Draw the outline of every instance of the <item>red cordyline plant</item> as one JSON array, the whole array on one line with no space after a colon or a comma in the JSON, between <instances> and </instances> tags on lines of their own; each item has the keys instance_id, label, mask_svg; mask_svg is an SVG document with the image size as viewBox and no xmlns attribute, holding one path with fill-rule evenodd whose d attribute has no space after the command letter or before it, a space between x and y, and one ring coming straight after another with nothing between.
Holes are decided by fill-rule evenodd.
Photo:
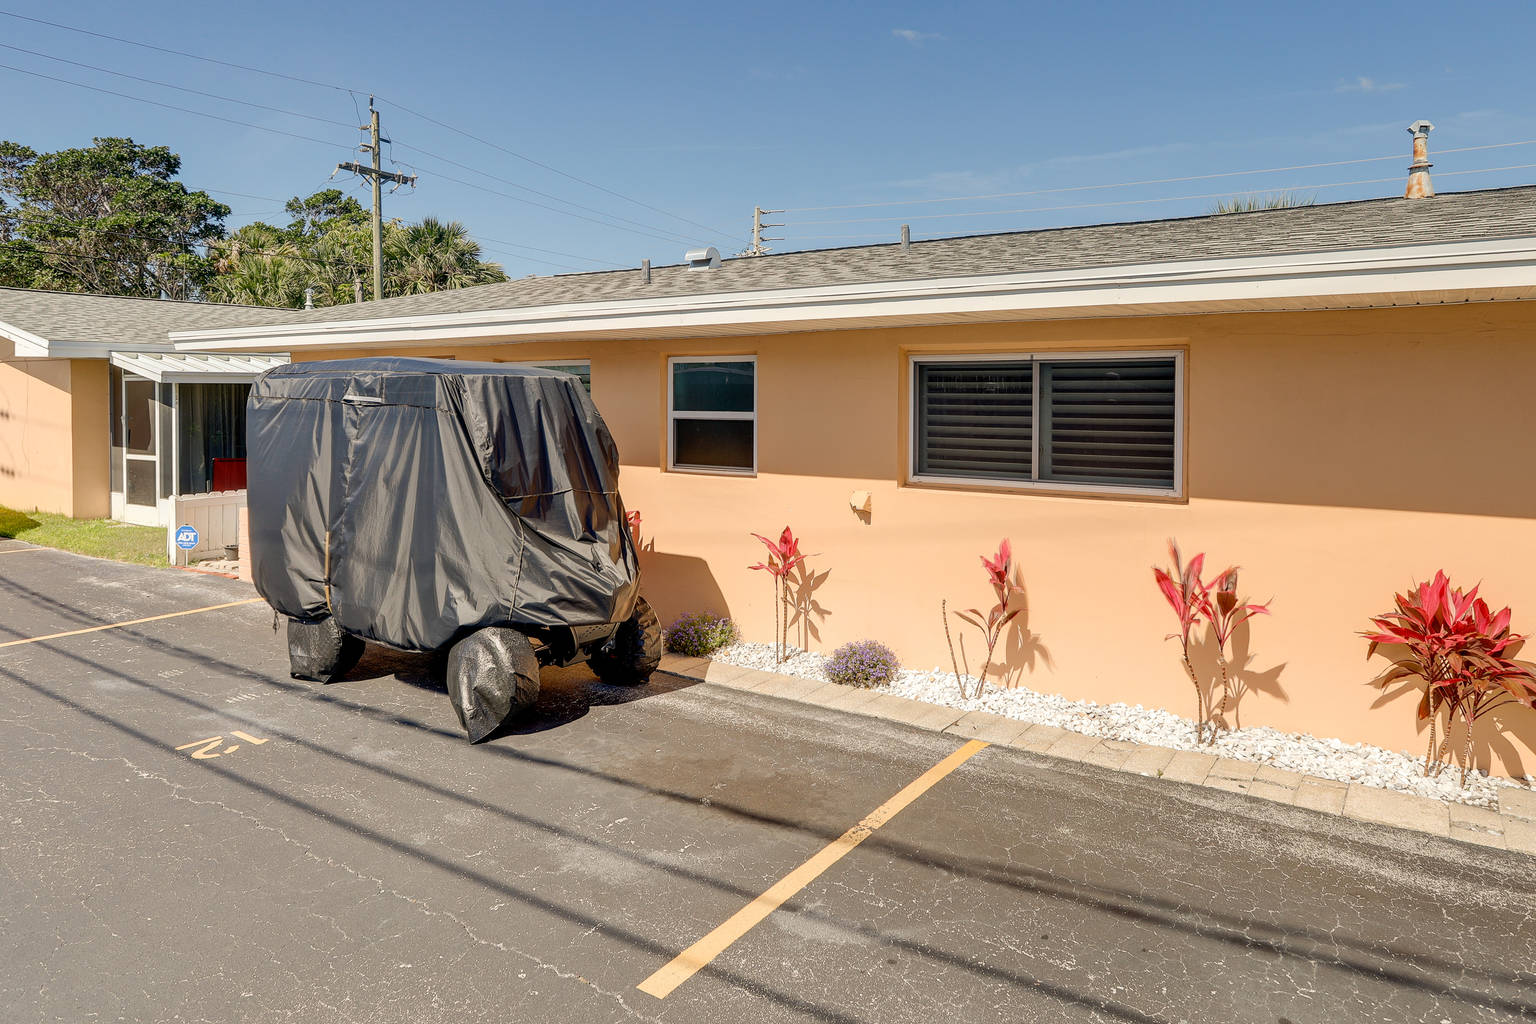
<instances>
[{"instance_id":1,"label":"red cordyline plant","mask_svg":"<svg viewBox=\"0 0 1536 1024\"><path fill-rule=\"evenodd\" d=\"M1472 762L1472 724L1492 711L1512 703L1536 708L1536 675L1509 657L1510 648L1526 638L1510 631L1511 610L1507 607L1494 614L1478 595L1478 585L1467 592L1453 588L1444 572L1439 570L1432 581L1419 583L1405 594L1395 595L1396 610L1371 618L1376 630L1361 634L1370 641L1367 657L1373 656L1381 645L1400 646L1407 652L1375 681L1383 688L1399 679L1420 677L1428 684L1416 715L1431 722L1424 775L1444 770L1453 722L1460 716L1465 732L1460 778L1463 787ZM1442 709L1445 713L1444 737L1436 747L1436 728Z\"/></svg>"},{"instance_id":2,"label":"red cordyline plant","mask_svg":"<svg viewBox=\"0 0 1536 1024\"><path fill-rule=\"evenodd\" d=\"M626 521L635 547L638 551L641 546L641 532L642 516L640 510L631 510L626 513Z\"/></svg>"},{"instance_id":3,"label":"red cordyline plant","mask_svg":"<svg viewBox=\"0 0 1536 1024\"><path fill-rule=\"evenodd\" d=\"M799 541L787 525L776 542L755 532L751 535L763 543L768 550L767 561L751 565L748 569L768 571L774 582L775 628L775 651L776 663L782 663L786 657L788 624L787 603L787 582L791 571L808 557L800 552Z\"/></svg>"},{"instance_id":4,"label":"red cordyline plant","mask_svg":"<svg viewBox=\"0 0 1536 1024\"><path fill-rule=\"evenodd\" d=\"M1207 597L1214 593L1214 600L1210 601L1206 613L1217 641L1216 654L1221 676L1222 696L1215 714L1216 721L1223 722L1232 694L1232 683L1226 648L1237 627L1257 615L1269 613L1268 603L1262 604L1249 603L1237 594L1238 568L1233 567L1224 571L1213 584L1207 585ZM1234 705L1234 715L1239 714Z\"/></svg>"},{"instance_id":5,"label":"red cordyline plant","mask_svg":"<svg viewBox=\"0 0 1536 1024\"><path fill-rule=\"evenodd\" d=\"M1238 626L1257 615L1269 613L1268 604L1252 604L1237 594L1238 568L1229 566L1209 582L1200 579L1206 555L1198 553L1185 565L1176 541L1169 540L1171 568L1153 568L1155 580L1180 623L1180 632L1169 634L1165 639L1179 638L1183 663L1197 694L1197 743L1205 741L1206 725L1210 726L1209 743L1214 744L1218 729L1225 727L1225 715L1233 695L1233 681L1227 655L1228 645ZM1208 623L1216 641L1215 653L1220 673L1221 700L1214 708L1208 705L1204 688L1190 658L1189 647L1193 632L1203 622Z\"/></svg>"},{"instance_id":6,"label":"red cordyline plant","mask_svg":"<svg viewBox=\"0 0 1536 1024\"><path fill-rule=\"evenodd\" d=\"M986 647L986 656L979 673L976 690L971 696L981 696L996 646L1019 610L1009 607L1015 595L1023 590L1014 581L1010 541L1005 538L1000 543L997 553L991 559L984 555L981 559L998 602L985 614L976 608L956 612L956 616L980 630ZM968 696L963 677L960 673L949 628L946 599L940 603L957 683L962 700Z\"/></svg>"},{"instance_id":7,"label":"red cordyline plant","mask_svg":"<svg viewBox=\"0 0 1536 1024\"><path fill-rule=\"evenodd\" d=\"M1168 634L1165 639L1179 638L1181 644L1183 664L1197 694L1196 743L1204 741L1208 714L1203 687L1190 659L1189 648L1192 632L1202 621L1212 619L1214 611L1210 598L1210 586L1202 581L1200 576L1205 557L1203 553L1195 555L1186 566L1176 542L1170 540L1169 547L1172 565L1169 569L1153 567L1156 583L1179 620L1180 631Z\"/></svg>"}]
</instances>

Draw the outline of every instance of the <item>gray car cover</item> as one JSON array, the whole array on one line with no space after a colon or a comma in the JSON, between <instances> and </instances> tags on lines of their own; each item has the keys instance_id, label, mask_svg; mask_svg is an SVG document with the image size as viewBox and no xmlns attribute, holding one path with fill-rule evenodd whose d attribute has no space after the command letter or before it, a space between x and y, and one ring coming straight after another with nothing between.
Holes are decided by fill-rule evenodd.
<instances>
[{"instance_id":1,"label":"gray car cover","mask_svg":"<svg viewBox=\"0 0 1536 1024\"><path fill-rule=\"evenodd\" d=\"M332 616L345 632L404 650L437 650L484 625L524 628L596 625L629 617L638 592L638 564L618 491L618 452L606 426L576 377L551 370L399 357L288 364L263 373L252 388L247 413L249 546L256 590L280 613L303 620Z\"/></svg>"}]
</instances>

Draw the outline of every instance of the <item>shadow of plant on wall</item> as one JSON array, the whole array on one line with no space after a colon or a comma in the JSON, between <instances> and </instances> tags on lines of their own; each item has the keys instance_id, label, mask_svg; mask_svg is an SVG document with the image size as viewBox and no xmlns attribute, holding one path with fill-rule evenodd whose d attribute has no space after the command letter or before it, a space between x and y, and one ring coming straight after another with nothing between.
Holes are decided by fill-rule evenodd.
<instances>
[{"instance_id":1,"label":"shadow of plant on wall","mask_svg":"<svg viewBox=\"0 0 1536 1024\"><path fill-rule=\"evenodd\" d=\"M802 650L809 650L811 642L821 640L820 626L831 613L819 600L817 593L826 583L830 575L830 569L817 572L809 568L808 563L802 559L784 579L784 584L788 618L786 632L794 635L797 646Z\"/></svg>"}]
</instances>

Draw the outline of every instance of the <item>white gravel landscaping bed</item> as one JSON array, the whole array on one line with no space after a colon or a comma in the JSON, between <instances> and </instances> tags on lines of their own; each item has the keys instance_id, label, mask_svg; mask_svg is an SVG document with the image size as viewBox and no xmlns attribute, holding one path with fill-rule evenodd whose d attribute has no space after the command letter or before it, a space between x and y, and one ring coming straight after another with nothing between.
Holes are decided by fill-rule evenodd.
<instances>
[{"instance_id":1,"label":"white gravel landscaping bed","mask_svg":"<svg viewBox=\"0 0 1536 1024\"><path fill-rule=\"evenodd\" d=\"M937 667L931 670L903 670L895 682L877 689L885 693L967 711L977 710L1106 739L1138 742L1172 749L1206 752L1342 782L1355 783L1477 806L1496 806L1498 789L1523 783L1474 772L1463 789L1458 785L1459 771L1453 765L1436 777L1424 778L1422 755L1255 726L1219 734L1214 745L1195 745L1193 722L1165 710L1121 703L1107 705L1040 693L1023 686L1001 688L989 682L980 697L961 699L953 673ZM772 644L738 642L715 653L712 659L739 666L826 681L823 654L792 649L788 660L776 665ZM975 679L967 677L967 690L975 687ZM1536 778L1526 777L1527 789Z\"/></svg>"}]
</instances>

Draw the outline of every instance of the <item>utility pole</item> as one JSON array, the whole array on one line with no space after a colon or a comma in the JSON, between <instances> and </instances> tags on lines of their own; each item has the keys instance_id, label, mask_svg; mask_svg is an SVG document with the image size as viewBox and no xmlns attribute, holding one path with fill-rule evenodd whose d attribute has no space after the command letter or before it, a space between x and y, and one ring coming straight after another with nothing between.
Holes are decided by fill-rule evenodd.
<instances>
[{"instance_id":1,"label":"utility pole","mask_svg":"<svg viewBox=\"0 0 1536 1024\"><path fill-rule=\"evenodd\" d=\"M762 218L766 215L784 212L783 210L766 210L759 207L754 207L753 222L753 239L751 248L742 255L753 256L765 255L773 250L764 243L783 239L776 237L764 237L763 229L784 226L782 223L764 223Z\"/></svg>"},{"instance_id":2,"label":"utility pole","mask_svg":"<svg viewBox=\"0 0 1536 1024\"><path fill-rule=\"evenodd\" d=\"M402 184L415 185L418 176L386 171L381 168L381 143L390 140L381 138L380 115L374 105L374 97L370 95L370 124L358 127L360 131L370 131L370 143L359 145L359 152L371 153L371 166L353 162L338 163L336 171L347 170L371 180L372 197L373 299L382 299L382 205L381 182L387 180L394 183L393 193Z\"/></svg>"}]
</instances>

